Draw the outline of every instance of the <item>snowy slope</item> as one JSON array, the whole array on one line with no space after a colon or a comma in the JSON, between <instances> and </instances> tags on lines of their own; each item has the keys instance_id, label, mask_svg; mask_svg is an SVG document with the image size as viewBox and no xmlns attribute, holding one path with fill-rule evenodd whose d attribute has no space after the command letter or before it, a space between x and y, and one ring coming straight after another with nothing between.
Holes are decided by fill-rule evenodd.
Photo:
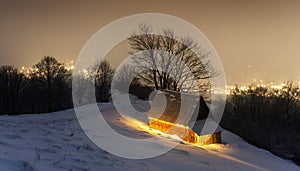
<instances>
[{"instance_id":1,"label":"snowy slope","mask_svg":"<svg viewBox=\"0 0 300 171\"><path fill-rule=\"evenodd\" d=\"M187 144L182 143L167 153L155 158L140 160L132 160L116 157L102 150L92 143L84 133L78 123L73 109L64 111L46 114L38 115L0 116L0 171L39 170L43 171L66 170L159 170L232 170L249 170L296 171L300 170L299 166L278 157L264 150L255 147L247 143L237 136L227 131L223 132L222 136L224 143L223 145L210 145L201 147L197 147ZM119 116L111 104L101 104L99 108L103 109L103 114L112 127L124 135L134 137L145 137L158 136L149 134L145 130L140 130L136 127L131 127L124 118L119 118ZM171 141L179 141L173 139L167 138ZM82 107L88 108L87 105Z\"/></svg>"}]
</instances>

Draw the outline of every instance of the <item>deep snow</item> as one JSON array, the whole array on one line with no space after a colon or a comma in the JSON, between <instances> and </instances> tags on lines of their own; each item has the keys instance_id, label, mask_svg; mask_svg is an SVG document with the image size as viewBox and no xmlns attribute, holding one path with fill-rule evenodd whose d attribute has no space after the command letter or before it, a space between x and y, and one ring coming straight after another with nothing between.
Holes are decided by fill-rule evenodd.
<instances>
[{"instance_id":1,"label":"deep snow","mask_svg":"<svg viewBox=\"0 0 300 171\"><path fill-rule=\"evenodd\" d=\"M76 117L74 109L45 114L36 114L13 116L0 116L0 171L12 171L41 170L41 171L68 170L154 170L158 171L163 170L222 170L247 170L251 171L255 170L288 171L299 171L300 167L289 161L280 158L267 151L260 149L249 144L237 136L225 130L222 133L223 144L217 144L200 147L197 147L189 144L181 143L170 151L158 157L147 159L133 160L121 158L110 154L104 151L92 143L84 133L81 128ZM132 127L130 123L125 119L119 116L111 104L100 104L99 106L108 122L117 131L127 136L134 137L141 137L162 136L150 134L138 127ZM167 141L179 141L175 139L166 138ZM88 109L88 105L83 107Z\"/></svg>"}]
</instances>

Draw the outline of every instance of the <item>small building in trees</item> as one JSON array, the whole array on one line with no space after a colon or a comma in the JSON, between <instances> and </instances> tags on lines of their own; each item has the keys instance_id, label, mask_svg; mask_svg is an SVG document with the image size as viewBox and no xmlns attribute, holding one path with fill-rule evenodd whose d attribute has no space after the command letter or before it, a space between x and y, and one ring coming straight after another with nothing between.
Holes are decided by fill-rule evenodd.
<instances>
[{"instance_id":1,"label":"small building in trees","mask_svg":"<svg viewBox=\"0 0 300 171\"><path fill-rule=\"evenodd\" d=\"M149 124L150 128L155 129L161 131L165 133L172 134L176 135L185 141L191 143L199 145L204 145L216 143L221 143L221 129L218 125L213 125L218 127L214 132L210 133L206 133L203 130L204 124L210 126L217 123L210 119L204 120L208 117L209 109L203 97L198 95L192 95L188 93L182 93L164 90L157 93L155 95L152 102L151 107L147 114L149 120Z\"/></svg>"}]
</instances>

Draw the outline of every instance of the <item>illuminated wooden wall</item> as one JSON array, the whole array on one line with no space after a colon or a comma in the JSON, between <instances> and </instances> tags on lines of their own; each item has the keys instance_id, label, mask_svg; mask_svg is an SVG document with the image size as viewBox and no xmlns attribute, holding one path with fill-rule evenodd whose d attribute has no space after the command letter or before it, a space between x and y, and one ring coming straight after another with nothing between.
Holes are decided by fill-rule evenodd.
<instances>
[{"instance_id":1,"label":"illuminated wooden wall","mask_svg":"<svg viewBox=\"0 0 300 171\"><path fill-rule=\"evenodd\" d=\"M199 136L198 134L188 127L187 126L175 124L161 120L150 117L149 118L149 124L150 128L156 129L168 134L174 134L176 135L182 139L187 142L192 143L199 145L205 145L217 143L221 143L221 132L216 132L216 133Z\"/></svg>"}]
</instances>

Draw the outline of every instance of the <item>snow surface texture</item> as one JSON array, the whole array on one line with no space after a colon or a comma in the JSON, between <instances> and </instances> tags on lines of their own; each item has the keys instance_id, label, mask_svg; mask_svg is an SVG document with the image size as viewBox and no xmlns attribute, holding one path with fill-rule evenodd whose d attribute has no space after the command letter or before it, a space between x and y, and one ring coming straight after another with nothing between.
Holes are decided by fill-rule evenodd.
<instances>
[{"instance_id":1,"label":"snow surface texture","mask_svg":"<svg viewBox=\"0 0 300 171\"><path fill-rule=\"evenodd\" d=\"M37 115L37 114L13 116L0 116L0 171L29 171L38 170L42 171L71 170L104 170L108 170L112 171L117 170L148 170L163 171L170 170L174 171L179 170L206 170L204 171L217 170L231 171L238 170L247 170L251 171L255 170L286 171L300 171L299 167L291 162L280 158L266 151L253 146L247 143L237 136L229 132L224 130L222 134L223 144L213 145L198 147L189 144L181 143L175 148L161 156L153 158L141 160L130 160L114 156L104 151L92 143L84 133L79 124L73 109L53 113ZM111 104L99 104L99 108L102 108L102 113L108 122L115 130L124 135L137 138L145 138L158 135L153 135L126 124L126 119L120 117ZM169 141L180 141L175 139L165 138ZM144 105L140 100L135 102ZM159 143L154 145L159 147ZM88 105L83 107L88 108Z\"/></svg>"}]
</instances>

